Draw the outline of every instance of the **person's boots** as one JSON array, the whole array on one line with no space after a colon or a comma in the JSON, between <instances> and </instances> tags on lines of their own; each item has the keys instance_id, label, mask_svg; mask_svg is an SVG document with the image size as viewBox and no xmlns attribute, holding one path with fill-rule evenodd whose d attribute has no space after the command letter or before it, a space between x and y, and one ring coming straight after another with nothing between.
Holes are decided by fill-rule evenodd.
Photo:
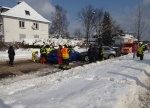
<instances>
[{"instance_id":1,"label":"person's boots","mask_svg":"<svg viewBox=\"0 0 150 108\"><path fill-rule=\"evenodd\" d=\"M63 65L62 68L65 69L66 69L66 65Z\"/></svg>"},{"instance_id":2,"label":"person's boots","mask_svg":"<svg viewBox=\"0 0 150 108\"><path fill-rule=\"evenodd\" d=\"M70 66L66 66L67 69L70 69Z\"/></svg>"},{"instance_id":3,"label":"person's boots","mask_svg":"<svg viewBox=\"0 0 150 108\"><path fill-rule=\"evenodd\" d=\"M140 55L140 60L143 60L143 55Z\"/></svg>"}]
</instances>

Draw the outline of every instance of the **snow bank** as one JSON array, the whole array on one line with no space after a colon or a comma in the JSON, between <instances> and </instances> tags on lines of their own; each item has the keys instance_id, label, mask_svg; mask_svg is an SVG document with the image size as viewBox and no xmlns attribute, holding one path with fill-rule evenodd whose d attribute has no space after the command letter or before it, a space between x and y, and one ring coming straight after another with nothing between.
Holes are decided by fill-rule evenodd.
<instances>
[{"instance_id":1,"label":"snow bank","mask_svg":"<svg viewBox=\"0 0 150 108\"><path fill-rule=\"evenodd\" d=\"M14 79L9 79L0 81L0 90L1 88L0 95L1 99L4 101L5 105L11 106L13 108L19 107L24 108L39 108L43 107L56 108L69 108L73 107L80 108L141 108L142 95L150 89L149 86L150 66L149 64L150 56L147 52L144 57L145 59L141 61L137 59L133 59L131 55L123 56L115 59L111 59L86 65L73 68L69 70L57 72L57 73L39 77L38 72L36 74L28 75L21 76ZM52 69L49 68L42 71L43 72L51 72Z\"/></svg>"}]
</instances>

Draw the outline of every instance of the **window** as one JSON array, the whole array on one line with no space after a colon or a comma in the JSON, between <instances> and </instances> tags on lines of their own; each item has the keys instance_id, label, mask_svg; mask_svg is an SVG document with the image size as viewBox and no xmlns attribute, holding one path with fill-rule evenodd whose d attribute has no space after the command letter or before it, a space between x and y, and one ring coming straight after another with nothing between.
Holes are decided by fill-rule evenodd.
<instances>
[{"instance_id":1,"label":"window","mask_svg":"<svg viewBox=\"0 0 150 108\"><path fill-rule=\"evenodd\" d=\"M25 11L26 15L30 16L30 12L26 10Z\"/></svg>"},{"instance_id":2,"label":"window","mask_svg":"<svg viewBox=\"0 0 150 108\"><path fill-rule=\"evenodd\" d=\"M19 21L19 27L21 28L25 28L25 22L23 21Z\"/></svg>"},{"instance_id":3,"label":"window","mask_svg":"<svg viewBox=\"0 0 150 108\"><path fill-rule=\"evenodd\" d=\"M71 49L69 49L70 51L70 53L75 53L75 50Z\"/></svg>"},{"instance_id":4,"label":"window","mask_svg":"<svg viewBox=\"0 0 150 108\"><path fill-rule=\"evenodd\" d=\"M20 41L25 38L26 38L26 35L24 34L20 34L19 37L20 37Z\"/></svg>"},{"instance_id":5,"label":"window","mask_svg":"<svg viewBox=\"0 0 150 108\"><path fill-rule=\"evenodd\" d=\"M2 25L0 25L0 32L2 32Z\"/></svg>"},{"instance_id":6,"label":"window","mask_svg":"<svg viewBox=\"0 0 150 108\"><path fill-rule=\"evenodd\" d=\"M110 48L104 47L104 50L108 51L109 49L110 51Z\"/></svg>"},{"instance_id":7,"label":"window","mask_svg":"<svg viewBox=\"0 0 150 108\"><path fill-rule=\"evenodd\" d=\"M34 35L34 38L39 38L39 35Z\"/></svg>"},{"instance_id":8,"label":"window","mask_svg":"<svg viewBox=\"0 0 150 108\"><path fill-rule=\"evenodd\" d=\"M98 35L94 35L94 36L91 37L93 38L98 38Z\"/></svg>"},{"instance_id":9,"label":"window","mask_svg":"<svg viewBox=\"0 0 150 108\"><path fill-rule=\"evenodd\" d=\"M39 28L39 24L37 23L33 23L33 29L34 29L38 30Z\"/></svg>"}]
</instances>

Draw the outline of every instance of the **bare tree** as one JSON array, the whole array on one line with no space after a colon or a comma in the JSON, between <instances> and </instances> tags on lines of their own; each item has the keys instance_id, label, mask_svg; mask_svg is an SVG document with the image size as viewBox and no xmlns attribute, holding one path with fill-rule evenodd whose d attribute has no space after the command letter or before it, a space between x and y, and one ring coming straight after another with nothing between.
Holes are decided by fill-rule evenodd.
<instances>
[{"instance_id":1,"label":"bare tree","mask_svg":"<svg viewBox=\"0 0 150 108\"><path fill-rule=\"evenodd\" d=\"M75 29L74 33L75 37L76 35L80 40L82 36L82 33L80 28L76 28L78 29Z\"/></svg>"},{"instance_id":2,"label":"bare tree","mask_svg":"<svg viewBox=\"0 0 150 108\"><path fill-rule=\"evenodd\" d=\"M100 37L102 29L102 22L104 14L103 10L101 9L95 9L95 15L96 13L95 17L96 15L96 20L94 22L94 27L96 28L94 28L96 32L96 34Z\"/></svg>"},{"instance_id":3,"label":"bare tree","mask_svg":"<svg viewBox=\"0 0 150 108\"><path fill-rule=\"evenodd\" d=\"M65 35L68 40L70 37L69 31L68 33L67 31Z\"/></svg>"},{"instance_id":4,"label":"bare tree","mask_svg":"<svg viewBox=\"0 0 150 108\"><path fill-rule=\"evenodd\" d=\"M51 15L52 19L52 23L50 29L50 33L54 33L58 34L62 36L66 34L68 29L69 22L67 20L67 13L61 6L57 5L55 7L55 12L52 12Z\"/></svg>"},{"instance_id":5,"label":"bare tree","mask_svg":"<svg viewBox=\"0 0 150 108\"><path fill-rule=\"evenodd\" d=\"M86 33L87 43L88 45L88 41L91 34L92 29L94 29L96 22L98 18L98 13L99 15L98 9L94 9L92 5L90 5L86 6L86 7L81 9L78 13L78 18L79 22L83 25L82 26L84 29Z\"/></svg>"},{"instance_id":6,"label":"bare tree","mask_svg":"<svg viewBox=\"0 0 150 108\"><path fill-rule=\"evenodd\" d=\"M133 30L137 35L137 39L140 40L141 40L141 37L145 35L142 35L147 28L145 24L145 22L142 17L142 11L140 5L141 4L138 5L137 14L135 20L133 24Z\"/></svg>"},{"instance_id":7,"label":"bare tree","mask_svg":"<svg viewBox=\"0 0 150 108\"><path fill-rule=\"evenodd\" d=\"M117 23L115 20L111 19L112 30L112 34L119 34L120 29L120 25L118 24Z\"/></svg>"}]
</instances>

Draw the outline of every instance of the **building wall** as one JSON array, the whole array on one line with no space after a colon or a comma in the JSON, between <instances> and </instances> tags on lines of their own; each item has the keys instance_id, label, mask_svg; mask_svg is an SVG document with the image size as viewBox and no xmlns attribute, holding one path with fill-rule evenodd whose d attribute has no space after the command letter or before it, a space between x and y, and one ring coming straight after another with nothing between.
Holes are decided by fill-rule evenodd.
<instances>
[{"instance_id":1,"label":"building wall","mask_svg":"<svg viewBox=\"0 0 150 108\"><path fill-rule=\"evenodd\" d=\"M123 44L129 41L132 42L136 40L137 39L133 39L123 38L114 38L116 39L112 39L116 42L113 44L121 45L119 44Z\"/></svg>"},{"instance_id":2,"label":"building wall","mask_svg":"<svg viewBox=\"0 0 150 108\"><path fill-rule=\"evenodd\" d=\"M20 19L8 17L4 17L3 19L4 31L4 38L5 40L3 41L7 42L18 41L16 42L20 41L20 35L22 35L26 37L27 38L34 38L34 34L36 38L38 36L40 38L48 38L49 34L48 33L48 23L44 23L40 22L27 20L23 19ZM33 29L32 27L33 23L38 23L39 27L39 29L37 30ZM25 22L25 26L24 28L20 28L19 25L19 21L23 21Z\"/></svg>"},{"instance_id":3,"label":"building wall","mask_svg":"<svg viewBox=\"0 0 150 108\"><path fill-rule=\"evenodd\" d=\"M3 27L1 17L0 19L0 42L4 41L3 40Z\"/></svg>"}]
</instances>

